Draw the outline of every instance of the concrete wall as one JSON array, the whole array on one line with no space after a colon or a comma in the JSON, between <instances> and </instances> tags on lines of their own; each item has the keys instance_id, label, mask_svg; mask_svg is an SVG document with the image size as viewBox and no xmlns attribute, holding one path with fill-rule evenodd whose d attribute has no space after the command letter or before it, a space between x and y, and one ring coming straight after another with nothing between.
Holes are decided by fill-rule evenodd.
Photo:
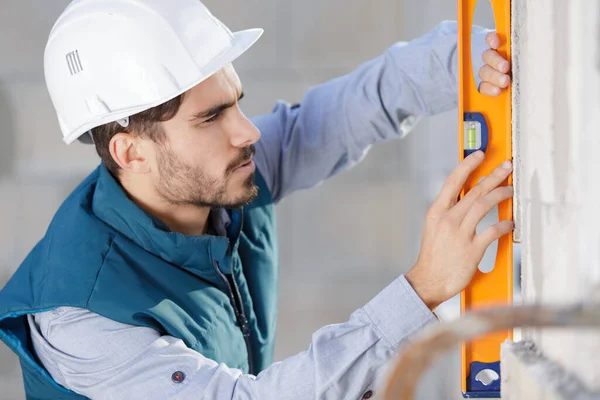
<instances>
[{"instance_id":1,"label":"concrete wall","mask_svg":"<svg viewBox=\"0 0 600 400\"><path fill-rule=\"evenodd\" d=\"M587 300L595 293L600 293L600 213L598 203L600 196L600 182L597 175L600 170L600 137L597 130L600 122L600 2L584 0L513 0L515 55L517 74L516 128L520 134L521 184L523 219L523 300L527 302L560 303ZM533 341L538 350L558 367L578 378L591 389L600 389L600 332L525 330L524 337ZM545 398L519 387L532 387L517 383L506 386L506 395L513 399L535 400ZM515 362L510 355L506 362ZM519 381L519 374L512 374Z\"/></svg>"},{"instance_id":2,"label":"concrete wall","mask_svg":"<svg viewBox=\"0 0 600 400\"><path fill-rule=\"evenodd\" d=\"M343 321L395 277L409 269L416 258L424 215L446 176L456 163L456 112L424 120L404 141L376 147L360 166L313 190L299 193L283 202L278 208L281 252L281 289L276 356L279 360L307 348L312 332L324 325ZM99 161L93 149L79 144L65 146L62 142L43 80L42 59L45 40L53 22L69 0L5 0L0 3L0 131L0 266L0 288L43 233L57 207L70 191ZM298 102L308 87L348 72L381 52L395 41L410 39L427 32L442 20L456 18L455 2L444 0L401 1L395 0L309 0L298 2L279 0L206 0L212 11L234 30L259 26L267 30L260 42L235 64L245 86L246 96L242 106L249 116L269 112L276 99ZM424 382L419 399L460 398L459 360L456 352L434 368ZM23 399L19 368L12 353L0 344L0 400ZM449 318L458 313L457 302L451 302L439 311ZM491 13L478 9L479 23L492 26ZM308 215L322 224L316 227L309 223Z\"/></svg>"}]
</instances>

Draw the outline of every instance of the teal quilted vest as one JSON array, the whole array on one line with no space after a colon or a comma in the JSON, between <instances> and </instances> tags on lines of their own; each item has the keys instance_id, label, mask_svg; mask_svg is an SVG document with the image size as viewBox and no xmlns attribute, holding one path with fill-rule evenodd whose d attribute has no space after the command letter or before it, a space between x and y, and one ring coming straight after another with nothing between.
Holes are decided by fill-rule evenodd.
<instances>
[{"instance_id":1,"label":"teal quilted vest","mask_svg":"<svg viewBox=\"0 0 600 400\"><path fill-rule=\"evenodd\" d=\"M100 165L64 202L51 223L45 236L30 253L5 287L0 292L0 337L20 358L27 398L38 400L82 399L83 397L63 388L53 380L37 359L30 340L26 315L63 306L80 307L122 323L153 328L164 334L180 338L191 348L209 358L247 373L258 373L272 362L276 314L278 271L274 208L269 191L257 170L256 180L260 196L251 204L241 210L230 211L231 221L226 237L209 236L186 236L169 231L167 227L135 205L104 166Z\"/></svg>"}]
</instances>

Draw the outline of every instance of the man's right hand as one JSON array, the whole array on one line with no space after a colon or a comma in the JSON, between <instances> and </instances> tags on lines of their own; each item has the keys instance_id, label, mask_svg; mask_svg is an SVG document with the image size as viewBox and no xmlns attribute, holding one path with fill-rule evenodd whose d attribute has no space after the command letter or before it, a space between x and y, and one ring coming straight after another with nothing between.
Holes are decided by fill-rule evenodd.
<instances>
[{"instance_id":1,"label":"man's right hand","mask_svg":"<svg viewBox=\"0 0 600 400\"><path fill-rule=\"evenodd\" d=\"M458 197L468 177L481 163L485 157L482 152L476 152L465 158L452 173L446 181L439 196L429 210L424 228L420 253L417 263L405 276L408 281L427 306L432 310L440 304L461 292L471 281L489 245L514 229L514 223L510 221L501 221L478 235L475 230L478 224L492 208L513 195L513 188L509 186L500 186L512 171L512 166L508 160L472 189L458 202Z\"/></svg>"}]
</instances>

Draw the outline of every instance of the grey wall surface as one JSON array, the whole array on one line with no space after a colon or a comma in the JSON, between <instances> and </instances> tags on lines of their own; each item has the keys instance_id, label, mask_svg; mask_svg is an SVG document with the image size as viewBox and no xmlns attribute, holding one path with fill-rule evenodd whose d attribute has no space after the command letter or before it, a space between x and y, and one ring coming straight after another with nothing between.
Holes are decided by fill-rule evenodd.
<instances>
[{"instance_id":1,"label":"grey wall surface","mask_svg":"<svg viewBox=\"0 0 600 400\"><path fill-rule=\"evenodd\" d=\"M324 325L345 321L353 310L361 306L398 275L407 271L417 257L421 227L425 214L447 175L456 163L456 112L425 119L405 140L375 147L361 165L314 189L298 193L282 202L278 208L281 254L281 283L276 358L280 360L307 348L312 332ZM206 0L208 7L233 30L255 27L265 27L265 34L259 43L235 64L245 86L244 111L251 116L270 111L276 100L299 101L307 88L348 72L382 52L395 41L411 39L427 32L442 20L456 18L455 0L402 0L307 0L300 2L277 0ZM56 209L70 191L99 161L92 149L79 144L63 145L43 79L42 60L45 41L54 20L69 1L65 0L1 0L0 5L0 107L0 195L0 287L5 282L37 240L41 237ZM423 399L458 399L460 387L457 354L452 354L429 373L419 395ZM0 399L23 399L19 366L10 352L0 344ZM477 22L493 27L491 12L479 9ZM439 313L451 317L457 314L457 302L451 302Z\"/></svg>"},{"instance_id":2,"label":"grey wall surface","mask_svg":"<svg viewBox=\"0 0 600 400\"><path fill-rule=\"evenodd\" d=\"M520 133L521 185L523 220L523 301L527 303L565 304L596 299L600 290L600 237L598 201L600 197L600 183L598 179L600 142L598 127L600 123L600 5L597 1L575 0L513 0L514 36L518 38L515 56L518 70L518 94L514 106L518 113L515 128ZM540 377L536 386L547 387L548 379L572 386L574 376L597 394L587 397L581 392L578 398L597 398L600 387L600 336L597 331L533 329L524 331L524 337L533 341L542 354L555 364L546 363L543 371L538 364L525 370L528 375L518 372L519 365L513 363L515 381L505 393L511 399L547 399L537 393L538 387L527 384ZM556 373L557 368L569 374L567 378ZM540 43L548 43L542 50Z\"/></svg>"}]
</instances>

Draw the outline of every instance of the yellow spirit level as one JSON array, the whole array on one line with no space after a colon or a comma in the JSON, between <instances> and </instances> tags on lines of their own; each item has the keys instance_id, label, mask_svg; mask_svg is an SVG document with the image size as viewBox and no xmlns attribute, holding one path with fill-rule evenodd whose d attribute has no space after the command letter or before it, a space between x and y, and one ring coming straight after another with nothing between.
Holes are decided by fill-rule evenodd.
<instances>
[{"instance_id":1,"label":"yellow spirit level","mask_svg":"<svg viewBox=\"0 0 600 400\"><path fill-rule=\"evenodd\" d=\"M473 73L471 47L471 36L476 0L458 0L459 100L459 160L478 150L485 151L486 157L482 164L467 181L461 194L461 198L483 178L488 175L503 161L512 159L511 114L511 91L510 87L496 97L484 96L478 92ZM462 390L464 398L500 398L500 344L507 339L512 339L512 331L503 331L484 336L462 346ZM498 242L494 268L488 274L478 271L470 285L461 293L461 313L491 306L513 304L513 235L505 235ZM502 45L498 50L500 54L510 61L511 17L511 0L482 0L491 1L496 23L496 32L500 38ZM497 205L499 220L513 220L512 198ZM512 185L512 176L506 180L506 185Z\"/></svg>"}]
</instances>

